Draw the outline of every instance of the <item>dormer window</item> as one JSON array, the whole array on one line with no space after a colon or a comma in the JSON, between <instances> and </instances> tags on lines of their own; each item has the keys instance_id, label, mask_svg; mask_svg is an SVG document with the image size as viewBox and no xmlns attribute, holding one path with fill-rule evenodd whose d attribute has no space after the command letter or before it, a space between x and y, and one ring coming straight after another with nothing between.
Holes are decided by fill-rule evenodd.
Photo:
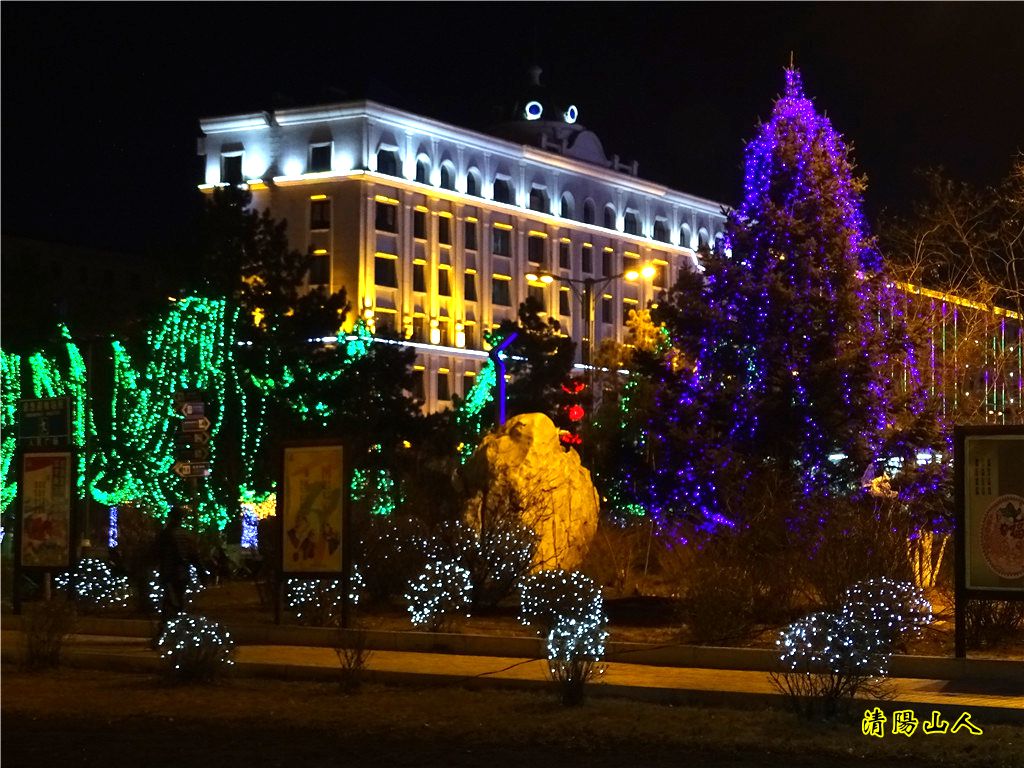
<instances>
[{"instance_id":1,"label":"dormer window","mask_svg":"<svg viewBox=\"0 0 1024 768\"><path fill-rule=\"evenodd\" d=\"M309 152L309 172L324 172L332 170L333 148L333 142L311 144Z\"/></svg>"}]
</instances>

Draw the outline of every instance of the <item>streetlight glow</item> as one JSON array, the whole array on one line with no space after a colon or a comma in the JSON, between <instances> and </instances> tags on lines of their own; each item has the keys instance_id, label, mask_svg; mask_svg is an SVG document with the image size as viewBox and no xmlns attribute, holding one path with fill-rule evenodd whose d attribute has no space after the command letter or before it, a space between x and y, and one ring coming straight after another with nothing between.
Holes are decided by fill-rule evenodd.
<instances>
[{"instance_id":1,"label":"streetlight glow","mask_svg":"<svg viewBox=\"0 0 1024 768\"><path fill-rule=\"evenodd\" d=\"M629 270L624 273L623 277L628 281L633 282L638 280L641 274L636 270Z\"/></svg>"},{"instance_id":2,"label":"streetlight glow","mask_svg":"<svg viewBox=\"0 0 1024 768\"><path fill-rule=\"evenodd\" d=\"M655 266L649 263L644 265L641 271L641 275L647 280L653 279L657 272L657 270Z\"/></svg>"}]
</instances>

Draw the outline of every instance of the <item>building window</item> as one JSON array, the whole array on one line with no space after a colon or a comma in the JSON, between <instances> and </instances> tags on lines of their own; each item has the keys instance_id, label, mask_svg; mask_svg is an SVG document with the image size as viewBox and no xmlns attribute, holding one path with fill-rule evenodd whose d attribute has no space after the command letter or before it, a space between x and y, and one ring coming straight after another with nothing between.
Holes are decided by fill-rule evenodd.
<instances>
[{"instance_id":1,"label":"building window","mask_svg":"<svg viewBox=\"0 0 1024 768\"><path fill-rule=\"evenodd\" d=\"M377 230L393 233L397 232L397 206L393 204L383 202L378 200L376 203L375 218L375 226Z\"/></svg>"},{"instance_id":2,"label":"building window","mask_svg":"<svg viewBox=\"0 0 1024 768\"><path fill-rule=\"evenodd\" d=\"M511 291L510 293L511 280L506 277L500 276L494 276L492 279L492 301L493 305L511 307Z\"/></svg>"},{"instance_id":3,"label":"building window","mask_svg":"<svg viewBox=\"0 0 1024 768\"><path fill-rule=\"evenodd\" d=\"M679 245L688 249L692 248L692 235L690 225L685 224L680 227L680 241Z\"/></svg>"},{"instance_id":4,"label":"building window","mask_svg":"<svg viewBox=\"0 0 1024 768\"><path fill-rule=\"evenodd\" d=\"M413 292L426 292L425 271L425 264L419 263L413 263Z\"/></svg>"},{"instance_id":5,"label":"building window","mask_svg":"<svg viewBox=\"0 0 1024 768\"><path fill-rule=\"evenodd\" d=\"M531 263L536 264L542 264L544 259L545 238L534 236L528 237L528 258Z\"/></svg>"},{"instance_id":6,"label":"building window","mask_svg":"<svg viewBox=\"0 0 1024 768\"><path fill-rule=\"evenodd\" d=\"M546 312L545 291L543 286L535 285L529 285L527 293L527 301L536 305L537 311L542 312Z\"/></svg>"},{"instance_id":7,"label":"building window","mask_svg":"<svg viewBox=\"0 0 1024 768\"><path fill-rule=\"evenodd\" d=\"M572 195L568 192L564 192L561 198L560 211L561 217L569 219L573 218L575 213L574 201Z\"/></svg>"},{"instance_id":8,"label":"building window","mask_svg":"<svg viewBox=\"0 0 1024 768\"><path fill-rule=\"evenodd\" d=\"M465 249L470 250L477 250L478 246L478 222L466 220L464 223L464 227Z\"/></svg>"},{"instance_id":9,"label":"building window","mask_svg":"<svg viewBox=\"0 0 1024 768\"><path fill-rule=\"evenodd\" d=\"M446 370L439 370L436 377L437 383L437 400L447 401L451 399L450 386L450 373Z\"/></svg>"},{"instance_id":10,"label":"building window","mask_svg":"<svg viewBox=\"0 0 1024 768\"><path fill-rule=\"evenodd\" d=\"M308 167L310 172L324 172L332 170L333 148L332 143L324 143L322 144L315 144L310 146Z\"/></svg>"},{"instance_id":11,"label":"building window","mask_svg":"<svg viewBox=\"0 0 1024 768\"><path fill-rule=\"evenodd\" d=\"M529 195L529 203L528 207L532 210L545 213L549 212L548 198L545 190L540 188L532 188Z\"/></svg>"},{"instance_id":12,"label":"building window","mask_svg":"<svg viewBox=\"0 0 1024 768\"><path fill-rule=\"evenodd\" d=\"M323 230L330 229L331 223L331 216L330 199L310 200L310 230Z\"/></svg>"},{"instance_id":13,"label":"building window","mask_svg":"<svg viewBox=\"0 0 1024 768\"><path fill-rule=\"evenodd\" d=\"M378 255L375 258L375 285L394 288L398 288L397 271L397 259L390 257Z\"/></svg>"},{"instance_id":14,"label":"building window","mask_svg":"<svg viewBox=\"0 0 1024 768\"><path fill-rule=\"evenodd\" d=\"M628 325L630 313L632 311L636 311L638 304L636 300L625 299L623 303L623 326Z\"/></svg>"},{"instance_id":15,"label":"building window","mask_svg":"<svg viewBox=\"0 0 1024 768\"><path fill-rule=\"evenodd\" d=\"M493 200L496 202L511 204L513 203L513 199L511 183L509 180L499 178L494 180L493 189Z\"/></svg>"},{"instance_id":16,"label":"building window","mask_svg":"<svg viewBox=\"0 0 1024 768\"><path fill-rule=\"evenodd\" d=\"M609 204L604 208L603 222L603 226L608 229L616 229L616 215L614 207Z\"/></svg>"},{"instance_id":17,"label":"building window","mask_svg":"<svg viewBox=\"0 0 1024 768\"><path fill-rule=\"evenodd\" d=\"M661 289L666 288L666 278L668 270L668 264L654 263L653 265L655 269L655 274L652 281L654 287Z\"/></svg>"},{"instance_id":18,"label":"building window","mask_svg":"<svg viewBox=\"0 0 1024 768\"><path fill-rule=\"evenodd\" d=\"M428 324L427 319L425 315L418 315L413 318L413 340L420 343L427 343L429 339Z\"/></svg>"},{"instance_id":19,"label":"building window","mask_svg":"<svg viewBox=\"0 0 1024 768\"><path fill-rule=\"evenodd\" d=\"M593 273L593 247L589 244L582 245L581 258L582 263L581 268L584 273L591 274Z\"/></svg>"},{"instance_id":20,"label":"building window","mask_svg":"<svg viewBox=\"0 0 1024 768\"><path fill-rule=\"evenodd\" d=\"M661 219L657 219L654 224L653 233L653 239L663 242L669 242L669 233L667 221Z\"/></svg>"},{"instance_id":21,"label":"building window","mask_svg":"<svg viewBox=\"0 0 1024 768\"><path fill-rule=\"evenodd\" d=\"M438 223L439 227L438 236L438 242L442 245L452 245L451 227L452 219L447 216L438 216Z\"/></svg>"},{"instance_id":22,"label":"building window","mask_svg":"<svg viewBox=\"0 0 1024 768\"><path fill-rule=\"evenodd\" d=\"M424 157L417 158L416 164L415 181L424 184L430 184L430 164L428 159Z\"/></svg>"},{"instance_id":23,"label":"building window","mask_svg":"<svg viewBox=\"0 0 1024 768\"><path fill-rule=\"evenodd\" d=\"M309 270L309 283L312 285L327 285L329 281L330 262L328 254L317 254L312 257Z\"/></svg>"},{"instance_id":24,"label":"building window","mask_svg":"<svg viewBox=\"0 0 1024 768\"><path fill-rule=\"evenodd\" d=\"M476 338L476 324L467 323L464 327L465 347L469 349L476 349L478 345Z\"/></svg>"},{"instance_id":25,"label":"building window","mask_svg":"<svg viewBox=\"0 0 1024 768\"><path fill-rule=\"evenodd\" d=\"M500 256L511 256L511 231L500 227L494 227L492 230L492 254Z\"/></svg>"},{"instance_id":26,"label":"building window","mask_svg":"<svg viewBox=\"0 0 1024 768\"><path fill-rule=\"evenodd\" d=\"M466 272L464 278L464 301L477 301L476 279L476 275L470 272Z\"/></svg>"},{"instance_id":27,"label":"building window","mask_svg":"<svg viewBox=\"0 0 1024 768\"><path fill-rule=\"evenodd\" d=\"M602 275L605 277L609 277L614 274L614 269L613 258L614 254L612 250L607 249L602 252Z\"/></svg>"},{"instance_id":28,"label":"building window","mask_svg":"<svg viewBox=\"0 0 1024 768\"><path fill-rule=\"evenodd\" d=\"M698 230L698 249L706 249L709 243L709 238L708 231L703 227Z\"/></svg>"},{"instance_id":29,"label":"building window","mask_svg":"<svg viewBox=\"0 0 1024 768\"><path fill-rule=\"evenodd\" d=\"M559 241L559 267L562 269L571 269L571 243L563 241Z\"/></svg>"},{"instance_id":30,"label":"building window","mask_svg":"<svg viewBox=\"0 0 1024 768\"><path fill-rule=\"evenodd\" d=\"M596 220L595 204L593 200L588 198L584 201L583 212L583 222L589 224L594 224Z\"/></svg>"},{"instance_id":31,"label":"building window","mask_svg":"<svg viewBox=\"0 0 1024 768\"><path fill-rule=\"evenodd\" d=\"M415 210L413 216L413 233L415 238L420 239L426 239L427 235L426 230L427 212L420 210Z\"/></svg>"},{"instance_id":32,"label":"building window","mask_svg":"<svg viewBox=\"0 0 1024 768\"><path fill-rule=\"evenodd\" d=\"M603 296L601 305L602 309L602 322L608 324L613 323L613 298L609 296Z\"/></svg>"},{"instance_id":33,"label":"building window","mask_svg":"<svg viewBox=\"0 0 1024 768\"><path fill-rule=\"evenodd\" d=\"M475 196L479 197L481 194L481 176L479 171L475 168L471 168L467 171L466 182L466 191L467 195Z\"/></svg>"},{"instance_id":34,"label":"building window","mask_svg":"<svg viewBox=\"0 0 1024 768\"><path fill-rule=\"evenodd\" d=\"M438 294L441 296L451 296L450 271L451 270L442 268L438 272Z\"/></svg>"},{"instance_id":35,"label":"building window","mask_svg":"<svg viewBox=\"0 0 1024 768\"><path fill-rule=\"evenodd\" d=\"M221 178L222 182L229 184L240 184L243 180L243 176L242 165L243 157L242 153L234 153L222 155L222 161Z\"/></svg>"},{"instance_id":36,"label":"building window","mask_svg":"<svg viewBox=\"0 0 1024 768\"><path fill-rule=\"evenodd\" d=\"M395 150L382 148L377 152L377 172L386 175L395 176L399 175L398 169L399 169L397 153Z\"/></svg>"},{"instance_id":37,"label":"building window","mask_svg":"<svg viewBox=\"0 0 1024 768\"><path fill-rule=\"evenodd\" d=\"M475 382L476 378L474 373L467 372L463 374L463 396L466 397L471 390ZM468 340L468 331L467 334L467 348L470 347Z\"/></svg>"},{"instance_id":38,"label":"building window","mask_svg":"<svg viewBox=\"0 0 1024 768\"><path fill-rule=\"evenodd\" d=\"M633 235L640 235L640 225L637 213L633 211L627 211L624 218L624 232Z\"/></svg>"},{"instance_id":39,"label":"building window","mask_svg":"<svg viewBox=\"0 0 1024 768\"><path fill-rule=\"evenodd\" d=\"M415 398L421 401L425 400L424 373L424 369L416 369L413 373L413 394Z\"/></svg>"},{"instance_id":40,"label":"building window","mask_svg":"<svg viewBox=\"0 0 1024 768\"><path fill-rule=\"evenodd\" d=\"M559 313L563 316L569 316L571 313L570 293L568 288L561 288L559 291Z\"/></svg>"},{"instance_id":41,"label":"building window","mask_svg":"<svg viewBox=\"0 0 1024 768\"><path fill-rule=\"evenodd\" d=\"M440 171L440 186L444 189L454 191L455 187L455 177L454 168L451 163L446 161L447 162L442 163Z\"/></svg>"}]
</instances>

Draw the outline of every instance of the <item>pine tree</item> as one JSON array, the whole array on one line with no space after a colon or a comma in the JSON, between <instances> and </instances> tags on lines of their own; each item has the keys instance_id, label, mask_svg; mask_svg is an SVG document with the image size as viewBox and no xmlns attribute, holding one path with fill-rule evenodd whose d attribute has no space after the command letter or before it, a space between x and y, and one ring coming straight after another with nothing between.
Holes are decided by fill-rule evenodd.
<instances>
[{"instance_id":1,"label":"pine tree","mask_svg":"<svg viewBox=\"0 0 1024 768\"><path fill-rule=\"evenodd\" d=\"M774 498L801 499L843 495L855 491L866 472L874 476L880 464L896 457L910 468L929 425L911 343L904 330L893 288L887 283L878 252L859 211L865 182L854 174L848 150L825 116L819 115L803 92L798 71L788 69L784 94L745 151L745 196L740 208L729 213L725 246L703 258L704 273L684 275L655 313L692 367L662 374L659 398L662 417L653 424L659 451L655 516L661 523L689 521L702 528L743 523L769 492Z\"/></svg>"}]
</instances>

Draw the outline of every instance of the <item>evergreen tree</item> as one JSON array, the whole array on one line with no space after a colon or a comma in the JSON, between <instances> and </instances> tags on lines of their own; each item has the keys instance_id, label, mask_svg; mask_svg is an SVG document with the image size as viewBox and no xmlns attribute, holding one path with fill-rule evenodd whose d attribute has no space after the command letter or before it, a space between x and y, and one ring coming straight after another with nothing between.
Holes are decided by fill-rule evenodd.
<instances>
[{"instance_id":1,"label":"evergreen tree","mask_svg":"<svg viewBox=\"0 0 1024 768\"><path fill-rule=\"evenodd\" d=\"M912 468L917 450L933 438L915 364L913 345L904 331L893 288L887 284L879 255L859 211L865 181L854 174L848 151L828 121L804 94L798 72L787 69L785 93L745 153L745 195L742 205L728 216L726 246L705 256L703 275L685 274L653 316L667 327L672 343L694 365L677 373L663 368L659 393L660 418L653 424L659 451L655 516L663 523L687 520L704 529L745 522L763 501L756 498L768 489L774 498L807 499L854 493L866 473L873 477L893 458Z\"/></svg>"}]
</instances>

